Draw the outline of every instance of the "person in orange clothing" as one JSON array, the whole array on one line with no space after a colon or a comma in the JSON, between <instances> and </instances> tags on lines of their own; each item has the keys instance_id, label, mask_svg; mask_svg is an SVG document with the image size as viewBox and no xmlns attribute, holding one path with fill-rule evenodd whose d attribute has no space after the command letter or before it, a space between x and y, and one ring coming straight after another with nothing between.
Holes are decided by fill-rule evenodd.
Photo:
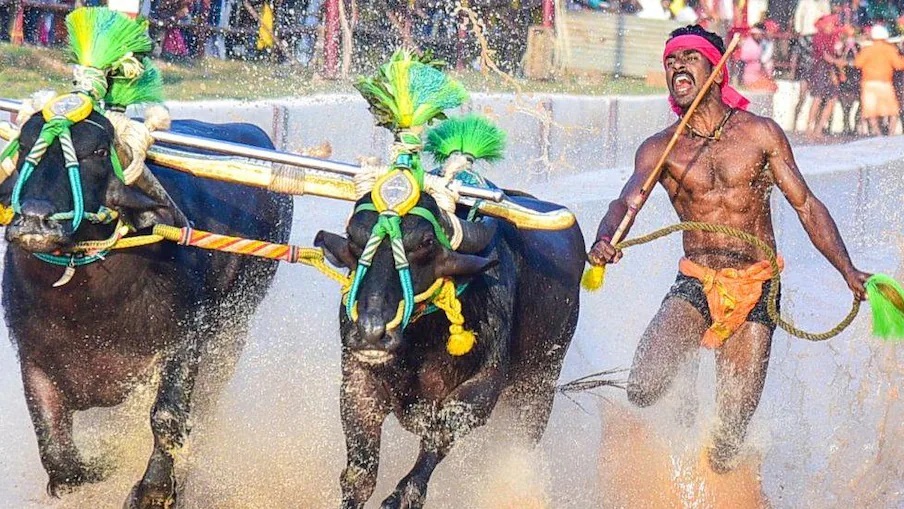
<instances>
[{"instance_id":1,"label":"person in orange clothing","mask_svg":"<svg viewBox=\"0 0 904 509\"><path fill-rule=\"evenodd\" d=\"M863 48L854 61L854 66L861 70L861 115L868 123L870 134L877 135L881 133L890 134L895 131L899 106L893 84L894 70L904 70L904 59L896 47L888 42L889 32L883 25L874 25L869 33L873 43Z\"/></svg>"},{"instance_id":2,"label":"person in orange clothing","mask_svg":"<svg viewBox=\"0 0 904 509\"><path fill-rule=\"evenodd\" d=\"M683 237L684 254L676 279L638 344L626 387L628 400L639 407L652 406L669 390L685 363L697 363L701 346L715 349L717 419L706 447L709 466L719 474L736 468L749 423L759 403L767 372L775 323L768 313L771 269L759 250L733 237L688 230ZM812 192L798 169L787 136L774 120L745 111L748 101L730 86L726 70L716 69L715 85L707 91L665 161L658 179L680 220L706 222L738 228L758 238L775 250L776 242L772 221L771 195L776 188L786 197L817 250L839 271L858 300L864 298L867 274L854 266L829 210ZM676 113L684 115L725 52L723 39L695 25L674 30L662 53L671 104ZM588 257L595 266L618 262L623 254L612 245L612 238L629 212L631 221L644 205L647 195L643 188L680 124L676 123L646 139L637 150L634 172L601 221Z\"/></svg>"}]
</instances>

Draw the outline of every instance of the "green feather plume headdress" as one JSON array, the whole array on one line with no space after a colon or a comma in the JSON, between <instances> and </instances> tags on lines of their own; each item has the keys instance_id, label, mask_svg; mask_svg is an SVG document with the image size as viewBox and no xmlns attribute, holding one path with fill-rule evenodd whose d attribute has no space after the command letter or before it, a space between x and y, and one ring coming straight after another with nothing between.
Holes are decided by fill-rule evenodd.
<instances>
[{"instance_id":1,"label":"green feather plume headdress","mask_svg":"<svg viewBox=\"0 0 904 509\"><path fill-rule=\"evenodd\" d=\"M484 117L476 114L472 114L461 117L450 118L428 131L426 144L424 150L432 154L435 161L439 163L445 162L452 154L457 153L465 154L476 160L485 160L491 162L502 159L506 141L506 135L501 129Z\"/></svg>"},{"instance_id":2,"label":"green feather plume headdress","mask_svg":"<svg viewBox=\"0 0 904 509\"><path fill-rule=\"evenodd\" d=\"M105 102L108 108L124 108L129 105L147 103L159 103L163 101L163 84L161 72L148 57L144 57L141 62L144 71L137 78L129 78L122 76L112 76L110 87L105 97Z\"/></svg>"},{"instance_id":3,"label":"green feather plume headdress","mask_svg":"<svg viewBox=\"0 0 904 509\"><path fill-rule=\"evenodd\" d=\"M377 124L395 131L426 125L435 119L445 119L444 110L460 106L467 98L467 92L461 84L445 75L441 69L445 62L433 59L430 53L417 55L410 51L402 49L395 52L388 63L382 65L373 77L361 77L354 86L370 104L370 110L376 119Z\"/></svg>"},{"instance_id":4,"label":"green feather plume headdress","mask_svg":"<svg viewBox=\"0 0 904 509\"><path fill-rule=\"evenodd\" d=\"M107 77L120 76L130 79L138 78L144 70L139 58L141 54L151 52L153 44L147 32L148 24L146 20L133 20L118 12L102 7L78 8L66 17L66 23L69 34L69 60L76 65L74 72L74 81L77 89L86 93L98 101L105 97L109 86Z\"/></svg>"}]
</instances>

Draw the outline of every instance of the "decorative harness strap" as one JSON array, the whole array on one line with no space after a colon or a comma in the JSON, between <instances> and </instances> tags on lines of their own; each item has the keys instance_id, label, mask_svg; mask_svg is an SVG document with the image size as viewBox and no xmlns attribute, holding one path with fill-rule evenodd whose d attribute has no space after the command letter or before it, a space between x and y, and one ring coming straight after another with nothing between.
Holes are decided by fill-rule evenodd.
<instances>
[{"instance_id":1,"label":"decorative harness strap","mask_svg":"<svg viewBox=\"0 0 904 509\"><path fill-rule=\"evenodd\" d=\"M85 213L84 198L80 174L80 167L73 144L70 130L71 126L86 119L96 108L96 104L89 95L81 93L72 93L57 97L48 104L42 112L45 122L34 145L26 156L11 196L11 205L15 213L21 213L21 195L25 185L53 142L58 139L62 150L72 192L73 204L73 211L52 214L49 219L54 220L72 220L73 231L78 229L83 219L96 223L107 223L112 221L110 208L101 207L97 213ZM114 171L119 179L123 178L121 165L115 150L111 145L110 156ZM10 156L13 151L18 149L18 141L13 149L12 144L0 155L0 159Z\"/></svg>"}]
</instances>

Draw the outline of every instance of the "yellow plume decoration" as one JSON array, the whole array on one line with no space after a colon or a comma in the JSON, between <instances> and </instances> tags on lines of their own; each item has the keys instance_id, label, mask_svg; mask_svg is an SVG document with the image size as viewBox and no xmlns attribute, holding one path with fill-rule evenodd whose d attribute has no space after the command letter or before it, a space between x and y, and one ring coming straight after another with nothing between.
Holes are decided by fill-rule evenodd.
<instances>
[{"instance_id":1,"label":"yellow plume decoration","mask_svg":"<svg viewBox=\"0 0 904 509\"><path fill-rule=\"evenodd\" d=\"M396 102L396 106L400 115L399 127L407 128L412 126L413 115L414 113L413 101L409 87L410 82L409 76L412 60L401 60L394 63L390 68L394 79L391 82L394 87Z\"/></svg>"},{"instance_id":2,"label":"yellow plume decoration","mask_svg":"<svg viewBox=\"0 0 904 509\"><path fill-rule=\"evenodd\" d=\"M592 291L597 291L603 286L605 279L605 265L596 266L598 265L591 265L591 267L585 271L581 280L581 285L585 290Z\"/></svg>"}]
</instances>

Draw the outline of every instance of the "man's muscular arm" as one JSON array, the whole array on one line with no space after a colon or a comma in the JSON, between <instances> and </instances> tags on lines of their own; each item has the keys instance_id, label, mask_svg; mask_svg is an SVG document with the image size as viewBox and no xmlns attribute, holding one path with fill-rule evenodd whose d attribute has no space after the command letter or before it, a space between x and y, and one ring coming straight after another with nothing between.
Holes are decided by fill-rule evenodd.
<instances>
[{"instance_id":1,"label":"man's muscular arm","mask_svg":"<svg viewBox=\"0 0 904 509\"><path fill-rule=\"evenodd\" d=\"M596 265L601 265L618 262L622 255L621 251L617 251L611 244L612 237L618 228L626 214L632 206L639 210L643 205L646 198L641 192L642 186L654 169L663 148L660 135L646 139L638 149L635 156L635 170L623 188L619 197L610 203L608 211L602 219L598 228L596 239L589 253L590 262ZM629 231L634 219L633 216L625 232Z\"/></svg>"},{"instance_id":2,"label":"man's muscular arm","mask_svg":"<svg viewBox=\"0 0 904 509\"><path fill-rule=\"evenodd\" d=\"M773 120L766 120L768 132L767 138L767 161L777 185L796 212L804 228L814 245L843 276L849 287L859 299L865 298L864 284L870 274L857 270L853 265L835 222L826 207L811 191L797 167L790 145L782 129Z\"/></svg>"}]
</instances>

